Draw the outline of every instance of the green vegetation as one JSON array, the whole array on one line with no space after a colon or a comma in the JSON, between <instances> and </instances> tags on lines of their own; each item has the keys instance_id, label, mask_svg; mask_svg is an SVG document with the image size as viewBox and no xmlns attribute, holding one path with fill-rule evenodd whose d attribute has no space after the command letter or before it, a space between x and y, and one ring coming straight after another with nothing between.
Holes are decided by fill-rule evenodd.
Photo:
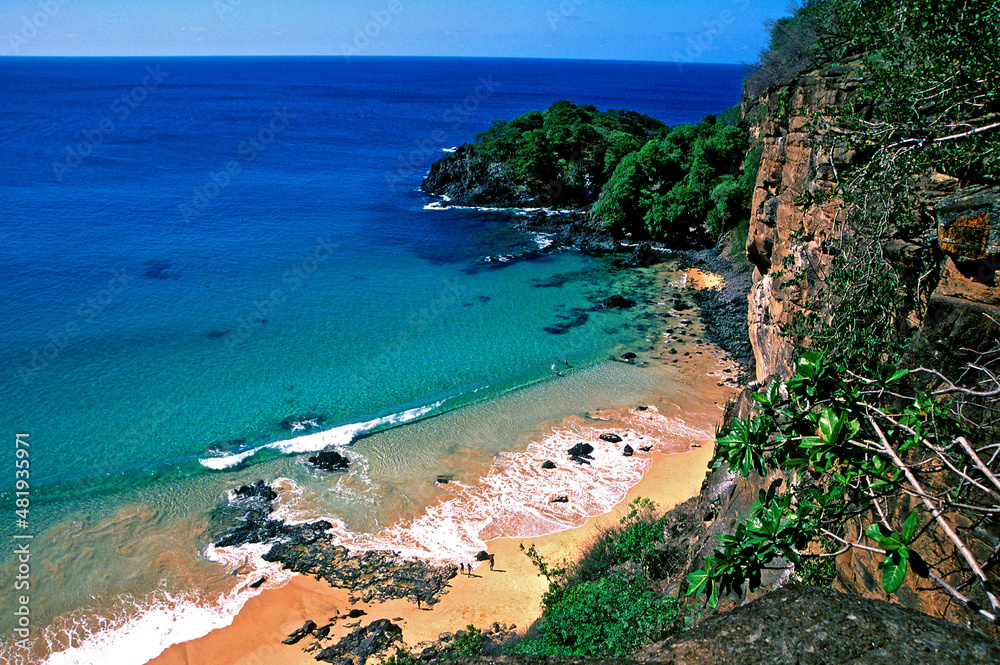
<instances>
[{"instance_id":1,"label":"green vegetation","mask_svg":"<svg viewBox=\"0 0 1000 665\"><path fill-rule=\"evenodd\" d=\"M543 617L538 626L537 637L529 638L508 647L508 652L563 656L599 655L619 658L628 656L643 645L662 638L688 622L680 612L682 603L674 596L659 597L653 590L651 580L657 578L661 553L657 546L663 542L666 517L654 517L655 503L641 497L630 504L630 512L621 521L620 526L602 533L572 569L551 567L532 547L525 552L549 582L549 590L543 599Z\"/></svg>"},{"instance_id":2,"label":"green vegetation","mask_svg":"<svg viewBox=\"0 0 1000 665\"><path fill-rule=\"evenodd\" d=\"M489 130L478 135L473 147L477 154L487 159L501 161L511 168L520 183L545 197L558 198L565 192L575 192L580 196L586 196L589 189L597 193L625 156L641 148L648 140L663 135L667 129L665 125L647 116L630 111L620 110L598 111L594 106L579 106L564 100L554 103L548 110L530 112L508 121L495 121Z\"/></svg>"},{"instance_id":3,"label":"green vegetation","mask_svg":"<svg viewBox=\"0 0 1000 665\"><path fill-rule=\"evenodd\" d=\"M479 656L482 652L482 631L469 623L464 631L458 631L447 655L448 658L469 657Z\"/></svg>"},{"instance_id":4,"label":"green vegetation","mask_svg":"<svg viewBox=\"0 0 1000 665\"><path fill-rule=\"evenodd\" d=\"M617 658L626 657L645 644L663 636L676 619L678 604L677 598L658 598L650 587L649 580L638 572L616 571L599 580L582 582L566 590L555 603L546 607L536 638L524 640L513 647L510 652L560 656L591 656L598 655Z\"/></svg>"},{"instance_id":5,"label":"green vegetation","mask_svg":"<svg viewBox=\"0 0 1000 665\"><path fill-rule=\"evenodd\" d=\"M695 125L680 125L673 128L661 139L648 141L641 149L626 156L616 168L593 212L607 226L625 234L662 239L674 245L682 246L707 233L714 237L734 227L748 214L749 202L760 156L760 150L748 152L748 136L746 130L710 117Z\"/></svg>"},{"instance_id":6,"label":"green vegetation","mask_svg":"<svg viewBox=\"0 0 1000 665\"><path fill-rule=\"evenodd\" d=\"M748 132L736 125L739 110L735 107L718 116L708 116L700 123L669 128L651 118L634 112L615 110L600 113L592 106L580 106L561 100L543 112L529 112L510 121L499 121L475 139L474 152L482 158L499 161L511 168L519 184L537 193L544 204L564 200L593 204L593 213L616 234L660 240L679 246L708 243L748 218L750 195L760 157L759 149L748 152Z\"/></svg>"},{"instance_id":7,"label":"green vegetation","mask_svg":"<svg viewBox=\"0 0 1000 665\"><path fill-rule=\"evenodd\" d=\"M903 379L911 373L884 365L863 372L830 362L824 354L811 350L798 359L795 375L783 384L775 381L753 395L758 410L746 419L737 419L717 437L716 467L724 463L744 476L781 471L788 486L782 491L776 481L741 520L733 533L717 537L722 545L706 559L704 568L689 575L689 595L705 595L713 608L722 595L759 587L763 571L785 560L809 576L819 572L815 561L857 547L881 554L881 584L886 593L896 592L910 571L933 582L994 622L999 608L983 573L985 561L977 561L959 535L960 525L982 522L1000 509L1000 482L970 442L970 433L958 418L954 400L976 394L953 385L935 395L903 393ZM918 552L922 543L951 541L961 565L950 559L926 561ZM853 521L863 525L861 542L848 540L848 524ZM964 578L960 584L947 579L958 572ZM840 550L830 553L831 540ZM896 510L898 523L889 519Z\"/></svg>"}]
</instances>

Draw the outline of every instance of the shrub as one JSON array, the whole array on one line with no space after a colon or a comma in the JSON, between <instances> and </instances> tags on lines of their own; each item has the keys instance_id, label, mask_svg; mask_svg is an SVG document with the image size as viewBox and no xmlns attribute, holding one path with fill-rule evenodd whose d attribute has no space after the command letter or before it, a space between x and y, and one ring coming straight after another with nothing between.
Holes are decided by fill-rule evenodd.
<instances>
[{"instance_id":1,"label":"shrub","mask_svg":"<svg viewBox=\"0 0 1000 665\"><path fill-rule=\"evenodd\" d=\"M557 602L544 613L537 638L525 640L508 649L513 652L563 656L579 656L598 655L616 658L626 657L644 644L662 637L677 618L678 602L674 597L657 598L645 577L636 573L620 572L596 581L584 582L565 592Z\"/></svg>"}]
</instances>

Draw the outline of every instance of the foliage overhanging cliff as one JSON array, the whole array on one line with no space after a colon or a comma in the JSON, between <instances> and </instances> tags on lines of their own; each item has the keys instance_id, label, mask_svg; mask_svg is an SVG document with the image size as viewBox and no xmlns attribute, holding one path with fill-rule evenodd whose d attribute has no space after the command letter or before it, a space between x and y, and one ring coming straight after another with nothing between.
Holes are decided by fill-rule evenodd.
<instances>
[{"instance_id":1,"label":"foliage overhanging cliff","mask_svg":"<svg viewBox=\"0 0 1000 665\"><path fill-rule=\"evenodd\" d=\"M730 516L720 547L707 547L704 567L689 578L693 589L712 598L774 586L773 568L802 572L825 557L836 558L835 587L871 597L889 597L901 604L998 634L997 559L1000 553L998 424L1000 308L1000 195L997 150L1000 146L1000 6L995 2L816 0L776 26L772 47L748 81L743 110L764 150L754 191L747 253L756 267L748 317L761 389L748 397L718 442L719 475L734 471L762 493Z\"/></svg>"}]
</instances>

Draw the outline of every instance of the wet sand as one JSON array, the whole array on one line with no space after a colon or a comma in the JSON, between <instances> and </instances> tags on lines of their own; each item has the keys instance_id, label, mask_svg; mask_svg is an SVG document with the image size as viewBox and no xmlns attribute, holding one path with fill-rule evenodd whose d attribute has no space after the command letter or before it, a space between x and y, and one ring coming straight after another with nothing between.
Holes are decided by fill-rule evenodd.
<instances>
[{"instance_id":1,"label":"wet sand","mask_svg":"<svg viewBox=\"0 0 1000 665\"><path fill-rule=\"evenodd\" d=\"M573 561L606 528L616 524L627 511L628 503L639 496L654 500L662 512L699 493L715 443L710 438L675 446L657 446L649 455L653 465L610 513L589 518L583 526L535 538L501 538L488 541L488 551L496 556L495 571L490 571L487 563L480 563L470 576L460 574L451 580L449 589L434 606L418 609L412 601L400 599L382 603L349 603L349 590L332 588L325 582L299 575L283 587L265 591L248 601L230 626L213 631L202 638L175 645L150 662L155 665L244 665L255 664L296 665L314 662L315 653L304 652L313 639L307 638L293 647L280 642L309 619L321 626L352 609L365 610L361 625L384 617L401 626L406 647L413 649L422 642L435 640L442 632L453 632L472 624L483 630L495 622L517 625L515 632L521 635L541 616L541 598L548 584L518 546L534 547L549 562ZM690 357L661 355L665 346L678 343L668 335L639 357L661 367L672 365L690 378L688 395L681 401L665 395L649 403L666 416L678 411L694 415L709 432L721 417L723 406L735 388L725 383L729 365L718 350L705 343L685 343L681 348L690 350ZM710 273L690 269L686 283L695 288L717 285L717 278ZM327 647L354 629L357 620L339 619L331 630L331 639L322 642ZM700 324L695 321L689 331L703 337ZM677 441L677 436L663 431L663 439ZM656 437L656 432L644 431L644 435Z\"/></svg>"},{"instance_id":2,"label":"wet sand","mask_svg":"<svg viewBox=\"0 0 1000 665\"><path fill-rule=\"evenodd\" d=\"M232 625L186 643L175 645L151 662L156 665L248 665L253 664L296 665L314 662L313 655L303 651L311 639L290 647L280 642L309 619L321 625L353 608L365 610L364 623L386 617L402 626L405 643L410 647L472 624L483 629L495 621L516 625L520 635L540 616L542 595L548 584L518 546L533 546L549 561L573 560L605 527L616 524L627 511L627 503L639 496L653 499L664 510L698 493L712 452L712 441L702 441L700 447L679 455L659 455L648 474L611 513L592 518L582 527L538 538L493 540L489 544L489 552L495 555L496 566L492 572L484 561L468 576L459 575L451 580L449 591L435 605L421 609L405 599L380 603L349 603L347 589L337 589L308 577L297 576L283 588L269 590L250 600L236 617ZM352 630L343 625L352 620L339 620L330 634L339 639Z\"/></svg>"}]
</instances>

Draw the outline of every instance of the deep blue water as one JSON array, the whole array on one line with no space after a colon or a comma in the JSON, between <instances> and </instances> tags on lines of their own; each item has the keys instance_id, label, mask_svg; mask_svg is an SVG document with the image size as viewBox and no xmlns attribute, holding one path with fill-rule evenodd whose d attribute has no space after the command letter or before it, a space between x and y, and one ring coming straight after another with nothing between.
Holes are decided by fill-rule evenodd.
<instances>
[{"instance_id":1,"label":"deep blue water","mask_svg":"<svg viewBox=\"0 0 1000 665\"><path fill-rule=\"evenodd\" d=\"M130 484L145 476L208 472L197 460L251 448L291 436L276 425L289 416L322 415L322 428L342 426L430 405L458 405L477 389L503 390L544 377L550 358L563 353L586 363L622 340L600 333L601 315L561 337L544 332L562 312L586 309L602 289L603 267L576 253L551 253L514 268L490 270L483 257L531 252L537 239L511 230L503 214L468 211L427 211L418 183L442 150L469 140L492 123L564 99L601 108L630 108L672 124L697 121L738 101L741 67L616 62L470 59L288 58L0 58L0 133L4 138L3 176L0 180L0 260L4 323L0 331L0 396L3 431L30 431L40 443L34 470L35 483ZM532 288L555 275L575 275L565 289Z\"/></svg>"},{"instance_id":2,"label":"deep blue water","mask_svg":"<svg viewBox=\"0 0 1000 665\"><path fill-rule=\"evenodd\" d=\"M432 479L439 470L489 469L493 456L522 440L519 431L548 421L550 407L562 416L600 407L631 382L647 390L648 379L602 359L648 341L640 307L627 312L594 310L594 304L617 289L640 289L641 276L625 275L606 260L571 251L540 251L546 240L512 229L506 213L469 210L429 210L418 185L433 161L493 123L566 99L600 108L633 109L672 124L696 121L738 102L742 67L586 61L396 58L0 58L0 303L0 432L31 435L32 620L40 635L78 635L39 646L39 654L64 649L89 631L110 630L120 650L159 634L165 645L189 635L127 628L170 595L199 587L203 598L168 609L204 628L195 608L237 579L203 557L205 516L233 486L259 478L289 477L309 508L364 532L413 516L442 496ZM349 442L360 434L419 418L423 421L359 441L352 450L352 473L334 480L311 473L291 454ZM0 546L0 573L12 576L18 565L8 538ZM0 629L10 635L13 598L0 597ZM554 384L550 364L569 360L565 382ZM11 506L12 471L0 483L0 497ZM522 258L505 264L485 260L501 255ZM86 653L61 662L94 662Z\"/></svg>"}]
</instances>

